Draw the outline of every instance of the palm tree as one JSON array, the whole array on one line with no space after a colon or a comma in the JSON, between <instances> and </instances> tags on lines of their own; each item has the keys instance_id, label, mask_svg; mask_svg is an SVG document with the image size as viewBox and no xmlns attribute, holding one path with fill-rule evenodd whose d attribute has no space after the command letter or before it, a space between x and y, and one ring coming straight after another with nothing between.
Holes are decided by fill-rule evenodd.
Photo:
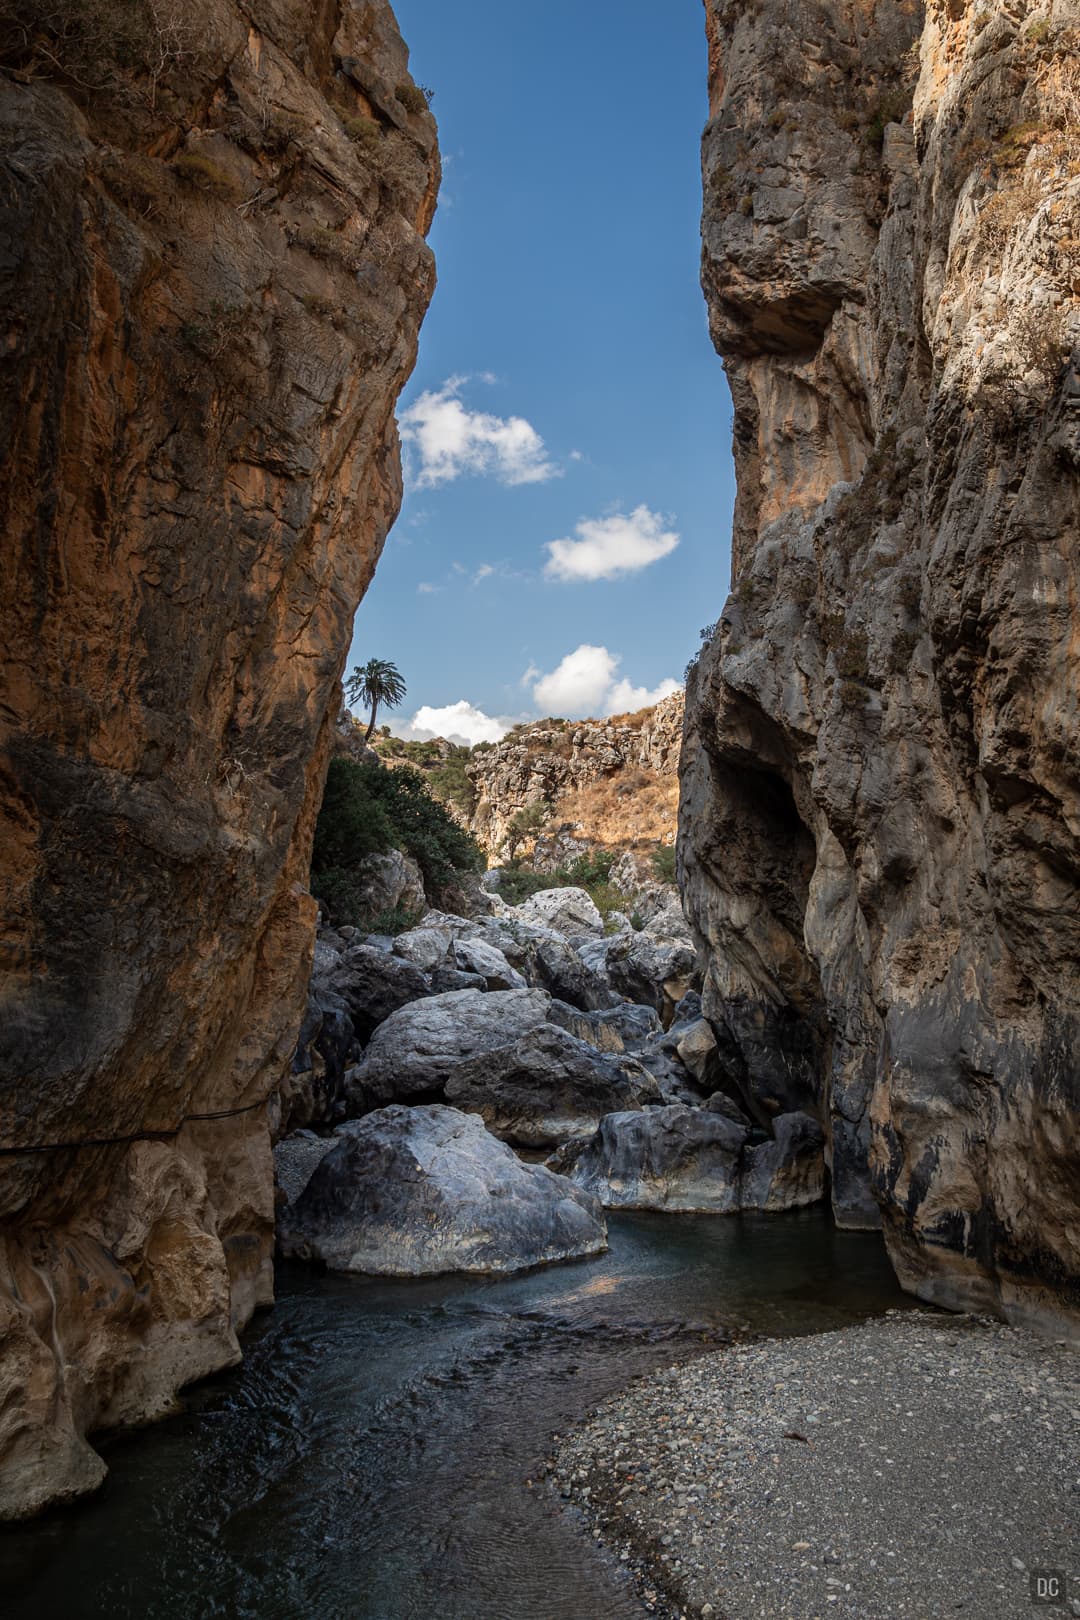
<instances>
[{"instance_id":1,"label":"palm tree","mask_svg":"<svg viewBox=\"0 0 1080 1620\"><path fill-rule=\"evenodd\" d=\"M365 736L365 743L369 743L375 728L377 711L380 704L389 709L397 708L403 700L407 689L403 678L393 662L371 658L365 665L354 668L346 683L345 690L350 703L360 702L370 707L370 720Z\"/></svg>"}]
</instances>

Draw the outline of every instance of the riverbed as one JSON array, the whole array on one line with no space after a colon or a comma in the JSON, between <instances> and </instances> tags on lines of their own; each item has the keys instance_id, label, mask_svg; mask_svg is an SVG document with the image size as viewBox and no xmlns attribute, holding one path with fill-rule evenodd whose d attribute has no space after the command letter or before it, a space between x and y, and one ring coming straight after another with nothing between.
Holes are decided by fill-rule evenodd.
<instances>
[{"instance_id":1,"label":"riverbed","mask_svg":"<svg viewBox=\"0 0 1080 1620\"><path fill-rule=\"evenodd\" d=\"M497 1280L461 1277L402 1282L323 1275L299 1266L280 1269L277 1304L246 1331L244 1365L187 1393L184 1412L148 1430L98 1439L111 1473L101 1492L82 1504L0 1532L0 1587L9 1619L197 1620L257 1616L265 1620L626 1620L646 1614L627 1574L538 1478L552 1440L604 1396L647 1373L716 1349L732 1336L805 1334L845 1326L905 1304L877 1236L837 1232L822 1209L778 1216L617 1215L609 1219L611 1247L606 1255Z\"/></svg>"}]
</instances>

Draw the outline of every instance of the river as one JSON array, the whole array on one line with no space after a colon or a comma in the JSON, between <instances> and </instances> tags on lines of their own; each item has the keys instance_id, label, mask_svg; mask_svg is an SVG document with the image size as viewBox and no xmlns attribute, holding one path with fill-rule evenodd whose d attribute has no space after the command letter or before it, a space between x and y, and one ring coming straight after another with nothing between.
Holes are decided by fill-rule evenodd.
<instances>
[{"instance_id":1,"label":"river","mask_svg":"<svg viewBox=\"0 0 1080 1620\"><path fill-rule=\"evenodd\" d=\"M258 1317L244 1336L244 1365L187 1393L183 1413L141 1432L99 1437L110 1477L94 1499L0 1533L0 1588L7 1620L204 1620L253 1616L271 1620L626 1620L646 1614L625 1576L537 1478L550 1441L600 1398L641 1374L717 1347L733 1332L800 1334L835 1327L908 1303L897 1287L879 1237L837 1232L822 1209L779 1216L720 1217L625 1214L610 1217L611 1250L602 1256L498 1280L457 1277L405 1282L321 1275L300 1266L280 1269L277 1306Z\"/></svg>"}]
</instances>

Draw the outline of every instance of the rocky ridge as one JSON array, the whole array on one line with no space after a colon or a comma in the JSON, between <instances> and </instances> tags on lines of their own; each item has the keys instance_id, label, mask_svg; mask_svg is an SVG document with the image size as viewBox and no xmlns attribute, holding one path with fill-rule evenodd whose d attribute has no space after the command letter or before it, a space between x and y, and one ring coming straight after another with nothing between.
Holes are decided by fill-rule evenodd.
<instances>
[{"instance_id":1,"label":"rocky ridge","mask_svg":"<svg viewBox=\"0 0 1080 1620\"><path fill-rule=\"evenodd\" d=\"M465 770L476 791L476 804L466 819L468 828L493 859L506 852L506 841L514 817L527 810L543 809L545 825L528 839L535 844L534 863L540 870L560 865L566 858L593 847L626 848L673 843L677 824L677 773L685 700L679 691L652 707L627 716L577 722L543 720L517 727L491 749L474 749Z\"/></svg>"},{"instance_id":2,"label":"rocky ridge","mask_svg":"<svg viewBox=\"0 0 1080 1620\"><path fill-rule=\"evenodd\" d=\"M302 1016L317 915L305 883L351 623L402 494L393 404L410 371L435 272L424 240L439 184L435 129L388 4L353 1L313 9L297 0L41 8L0 4L0 282L6 318L2 412L4 617L0 867L5 971L0 1093L0 1516L23 1514L95 1486L105 1471L86 1434L164 1413L181 1385L238 1359L237 1330L271 1294L274 1209L267 1098L288 1064Z\"/></svg>"},{"instance_id":3,"label":"rocky ridge","mask_svg":"<svg viewBox=\"0 0 1080 1620\"><path fill-rule=\"evenodd\" d=\"M1079 10L1073 0L1030 5L768 0L750 10L707 0L711 112L704 138L703 288L735 403L736 507L733 592L688 681L679 847L684 900L707 965L704 1008L749 1110L760 1117L794 1109L815 1113L827 1132L834 1212L844 1226L882 1226L902 1283L928 1301L1001 1311L1016 1321L1080 1323L1080 982L1077 570L1080 515L1080 173Z\"/></svg>"}]
</instances>

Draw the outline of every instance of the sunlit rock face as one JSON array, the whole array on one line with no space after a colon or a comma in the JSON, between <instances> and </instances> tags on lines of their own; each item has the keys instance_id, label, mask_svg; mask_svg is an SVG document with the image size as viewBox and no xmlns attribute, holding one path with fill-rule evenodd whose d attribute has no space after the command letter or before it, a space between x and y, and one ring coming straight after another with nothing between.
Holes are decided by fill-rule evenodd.
<instances>
[{"instance_id":1,"label":"sunlit rock face","mask_svg":"<svg viewBox=\"0 0 1080 1620\"><path fill-rule=\"evenodd\" d=\"M1000 1310L1017 1320L1080 1322L1080 908L1077 883L1080 824L1080 369L1080 178L1076 167L1078 6L1043 11L963 4L709 4L711 115L704 139L703 287L734 397L737 479L734 590L688 684L679 851L687 906L709 963L704 1007L758 1117L807 1108L827 1129L835 1215L847 1226L881 1225L902 1282L928 1300Z\"/></svg>"},{"instance_id":2,"label":"sunlit rock face","mask_svg":"<svg viewBox=\"0 0 1080 1620\"><path fill-rule=\"evenodd\" d=\"M435 130L388 4L205 0L173 9L160 0L122 51L97 53L76 24L68 56L0 81L0 300L5 311L2 405L3 661L0 864L4 966L0 1050L0 1515L20 1515L95 1485L104 1471L86 1433L163 1413L180 1385L238 1359L237 1330L271 1294L273 1201L268 1100L294 1048L311 960L316 909L305 888L309 854L354 610L369 581L401 494L394 402L410 371L435 272L425 240L439 182Z\"/></svg>"}]
</instances>

